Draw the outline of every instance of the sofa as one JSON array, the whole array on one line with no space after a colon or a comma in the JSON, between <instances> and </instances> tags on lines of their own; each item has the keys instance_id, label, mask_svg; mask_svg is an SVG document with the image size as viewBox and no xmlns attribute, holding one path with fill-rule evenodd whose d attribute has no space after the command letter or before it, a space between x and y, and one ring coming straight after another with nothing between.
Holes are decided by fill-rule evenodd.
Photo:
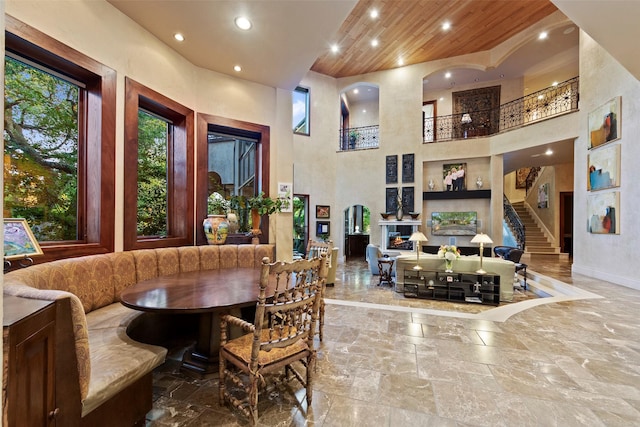
<instances>
[{"instance_id":1,"label":"sofa","mask_svg":"<svg viewBox=\"0 0 640 427\"><path fill-rule=\"evenodd\" d=\"M56 384L71 384L67 393L56 393L56 406L61 410L56 419L58 425L109 426L144 425L145 414L152 408L152 370L164 362L167 352L167 348L135 341L128 336L127 331L144 313L122 306L119 301L121 291L138 282L160 276L190 271L242 267L260 267L263 257L274 260L275 246L266 245L243 245L195 246L128 251L66 259L36 265L4 274L3 294L20 297L61 302L63 317L56 317L62 323L68 323L70 327L55 329L61 331L69 330L69 336L56 336Z\"/></svg>"},{"instance_id":2,"label":"sofa","mask_svg":"<svg viewBox=\"0 0 640 427\"><path fill-rule=\"evenodd\" d=\"M420 253L419 258L417 258L415 253L396 257L396 269L397 273L396 288L397 292L404 292L404 270L411 270L418 263L424 270L431 270L444 271L445 267L445 263L444 259L432 254ZM483 257L483 270L500 276L500 301L509 302L513 300L513 287L515 272L515 265L513 262L499 258ZM478 254L471 256L461 256L454 261L453 268L454 272L474 272L480 268L480 258Z\"/></svg>"}]
</instances>

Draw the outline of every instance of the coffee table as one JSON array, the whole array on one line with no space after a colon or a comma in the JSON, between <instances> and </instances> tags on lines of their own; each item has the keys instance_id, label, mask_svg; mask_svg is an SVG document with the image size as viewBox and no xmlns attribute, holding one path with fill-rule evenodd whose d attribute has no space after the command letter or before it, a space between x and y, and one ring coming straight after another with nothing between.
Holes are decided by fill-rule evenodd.
<instances>
[{"instance_id":1,"label":"coffee table","mask_svg":"<svg viewBox=\"0 0 640 427\"><path fill-rule=\"evenodd\" d=\"M260 268L233 268L187 272L166 276L162 276L142 281L121 292L121 303L127 307L140 311L169 314L196 314L200 317L197 343L183 355L182 369L200 376L217 372L220 337L220 314L244 307L256 305L259 291ZM273 295L276 283L270 284L267 288L267 295Z\"/></svg>"}]
</instances>

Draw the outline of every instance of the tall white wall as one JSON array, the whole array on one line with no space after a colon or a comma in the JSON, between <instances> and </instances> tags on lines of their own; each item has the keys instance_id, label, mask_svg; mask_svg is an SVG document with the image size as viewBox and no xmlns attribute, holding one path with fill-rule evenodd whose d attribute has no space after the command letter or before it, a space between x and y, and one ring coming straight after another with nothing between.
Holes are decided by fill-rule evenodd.
<instances>
[{"instance_id":1,"label":"tall white wall","mask_svg":"<svg viewBox=\"0 0 640 427\"><path fill-rule=\"evenodd\" d=\"M580 45L580 132L575 144L574 195L574 256L573 271L579 273L640 289L640 281L635 266L637 255L637 241L640 234L640 222L636 211L640 205L640 190L637 184L640 179L640 169L637 164L640 154L640 145L637 140L640 133L640 82L635 78L597 43L582 31ZM620 120L622 127L620 142L621 148L621 186L615 190L620 192L620 235L591 234L587 232L587 198L590 193L586 191L588 140L588 113L615 96L622 96L622 108Z\"/></svg>"}]
</instances>

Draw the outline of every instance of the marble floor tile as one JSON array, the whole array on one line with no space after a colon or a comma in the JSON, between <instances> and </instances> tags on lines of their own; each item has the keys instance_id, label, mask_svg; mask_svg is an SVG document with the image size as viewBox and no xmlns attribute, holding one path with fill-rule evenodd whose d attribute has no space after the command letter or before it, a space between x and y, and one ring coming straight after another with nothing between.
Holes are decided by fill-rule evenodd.
<instances>
[{"instance_id":1,"label":"marble floor tile","mask_svg":"<svg viewBox=\"0 0 640 427\"><path fill-rule=\"evenodd\" d=\"M584 296L540 298L532 289L516 291L517 301L495 307L405 298L389 286L378 286L378 277L372 277L364 260L352 260L339 265L335 286L327 288L324 341L316 341L318 353L312 406L307 408L304 388L295 382L260 396L260 426L431 426L460 427L483 426L640 426L640 315L640 291L570 273L572 260L555 260L549 257L528 257L528 270L559 282ZM247 426L249 422L239 413L219 404L217 374L203 379L193 379L181 373L179 367L180 349L173 349L166 363L154 372L154 404L147 416L147 426Z\"/></svg>"}]
</instances>

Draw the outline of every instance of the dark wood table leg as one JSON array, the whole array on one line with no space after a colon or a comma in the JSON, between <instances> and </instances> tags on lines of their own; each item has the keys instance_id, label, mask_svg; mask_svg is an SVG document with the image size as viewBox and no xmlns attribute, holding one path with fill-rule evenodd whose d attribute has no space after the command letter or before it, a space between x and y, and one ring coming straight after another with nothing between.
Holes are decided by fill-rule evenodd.
<instances>
[{"instance_id":1,"label":"dark wood table leg","mask_svg":"<svg viewBox=\"0 0 640 427\"><path fill-rule=\"evenodd\" d=\"M186 350L183 357L182 368L185 372L199 377L218 372L219 367L218 362L219 358L220 336L220 318L219 314L216 310L215 312L204 313L200 314L198 339L194 346Z\"/></svg>"}]
</instances>

